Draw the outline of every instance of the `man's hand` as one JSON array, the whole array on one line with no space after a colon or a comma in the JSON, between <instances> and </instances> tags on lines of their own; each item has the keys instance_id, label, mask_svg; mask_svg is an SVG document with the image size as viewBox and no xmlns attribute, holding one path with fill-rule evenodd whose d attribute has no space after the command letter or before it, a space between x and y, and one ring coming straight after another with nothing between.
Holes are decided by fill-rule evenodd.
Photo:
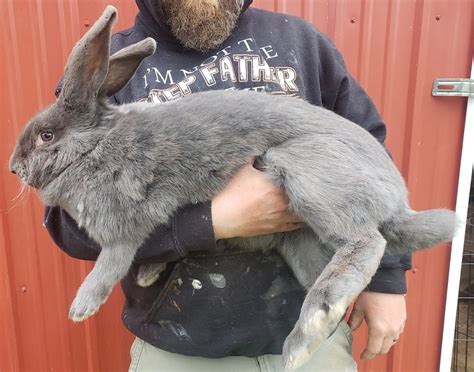
<instances>
[{"instance_id":1,"label":"man's hand","mask_svg":"<svg viewBox=\"0 0 474 372\"><path fill-rule=\"evenodd\" d=\"M397 342L403 331L406 319L406 301L404 295L372 292L365 291L361 293L356 301L352 312L349 319L349 325L354 332L361 324L364 318L368 327L368 340L367 345L361 356L362 359L370 359L387 353L393 345Z\"/></svg>"},{"instance_id":2,"label":"man's hand","mask_svg":"<svg viewBox=\"0 0 474 372\"><path fill-rule=\"evenodd\" d=\"M230 181L228 185L212 199L212 216L214 232L216 240L220 239L238 237L247 237L294 230L303 226L300 220L292 213L288 211L288 201L283 191L275 185L264 173L259 171L249 164L241 169Z\"/></svg>"}]
</instances>

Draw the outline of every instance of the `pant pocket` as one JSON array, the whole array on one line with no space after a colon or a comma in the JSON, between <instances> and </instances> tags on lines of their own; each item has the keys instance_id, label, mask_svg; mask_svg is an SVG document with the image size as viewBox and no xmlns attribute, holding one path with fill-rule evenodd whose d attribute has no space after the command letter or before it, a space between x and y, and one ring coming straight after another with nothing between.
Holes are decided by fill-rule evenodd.
<instances>
[{"instance_id":1,"label":"pant pocket","mask_svg":"<svg viewBox=\"0 0 474 372\"><path fill-rule=\"evenodd\" d=\"M353 338L352 331L345 319L343 319L339 325L344 333L349 344L352 348L353 341Z\"/></svg>"},{"instance_id":2,"label":"pant pocket","mask_svg":"<svg viewBox=\"0 0 474 372\"><path fill-rule=\"evenodd\" d=\"M137 337L136 337L133 343L132 344L130 351L131 360L129 368L129 372L136 372L138 369L138 367L140 359L145 343L144 341Z\"/></svg>"}]
</instances>

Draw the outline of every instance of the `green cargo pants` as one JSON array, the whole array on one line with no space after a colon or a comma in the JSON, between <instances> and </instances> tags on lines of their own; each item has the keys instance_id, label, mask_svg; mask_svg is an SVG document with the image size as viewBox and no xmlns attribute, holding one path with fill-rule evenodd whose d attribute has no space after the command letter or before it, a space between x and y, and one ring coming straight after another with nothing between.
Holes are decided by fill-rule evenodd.
<instances>
[{"instance_id":1,"label":"green cargo pants","mask_svg":"<svg viewBox=\"0 0 474 372\"><path fill-rule=\"evenodd\" d=\"M280 355L265 355L255 358L234 356L218 359L185 356L164 351L149 344L136 337L131 349L131 361L129 372L143 372L147 371L160 372L276 372L284 371ZM325 341L316 351L310 361L304 366L297 372L357 371L357 366L352 357L352 332L344 320L330 338Z\"/></svg>"}]
</instances>

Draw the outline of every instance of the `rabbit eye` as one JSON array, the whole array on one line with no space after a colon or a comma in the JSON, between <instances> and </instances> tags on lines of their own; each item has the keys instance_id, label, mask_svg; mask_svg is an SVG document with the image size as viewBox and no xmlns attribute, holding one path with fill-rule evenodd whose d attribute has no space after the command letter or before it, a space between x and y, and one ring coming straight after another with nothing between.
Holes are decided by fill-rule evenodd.
<instances>
[{"instance_id":1,"label":"rabbit eye","mask_svg":"<svg viewBox=\"0 0 474 372\"><path fill-rule=\"evenodd\" d=\"M42 141L44 142L48 142L52 140L53 140L54 136L53 132L49 131L42 131L40 135Z\"/></svg>"}]
</instances>

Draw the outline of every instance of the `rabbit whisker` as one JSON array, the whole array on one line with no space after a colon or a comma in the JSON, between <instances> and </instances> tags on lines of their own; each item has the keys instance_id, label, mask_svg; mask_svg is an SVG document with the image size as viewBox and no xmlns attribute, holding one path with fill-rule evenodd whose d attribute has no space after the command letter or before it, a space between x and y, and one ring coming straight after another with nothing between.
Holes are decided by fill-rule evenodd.
<instances>
[{"instance_id":1,"label":"rabbit whisker","mask_svg":"<svg viewBox=\"0 0 474 372\"><path fill-rule=\"evenodd\" d=\"M23 183L22 184L22 185L19 192L18 193L14 198L9 201L14 203L9 207L0 211L2 213L8 214L10 211L23 205L29 196L31 192L31 188L27 185Z\"/></svg>"}]
</instances>

